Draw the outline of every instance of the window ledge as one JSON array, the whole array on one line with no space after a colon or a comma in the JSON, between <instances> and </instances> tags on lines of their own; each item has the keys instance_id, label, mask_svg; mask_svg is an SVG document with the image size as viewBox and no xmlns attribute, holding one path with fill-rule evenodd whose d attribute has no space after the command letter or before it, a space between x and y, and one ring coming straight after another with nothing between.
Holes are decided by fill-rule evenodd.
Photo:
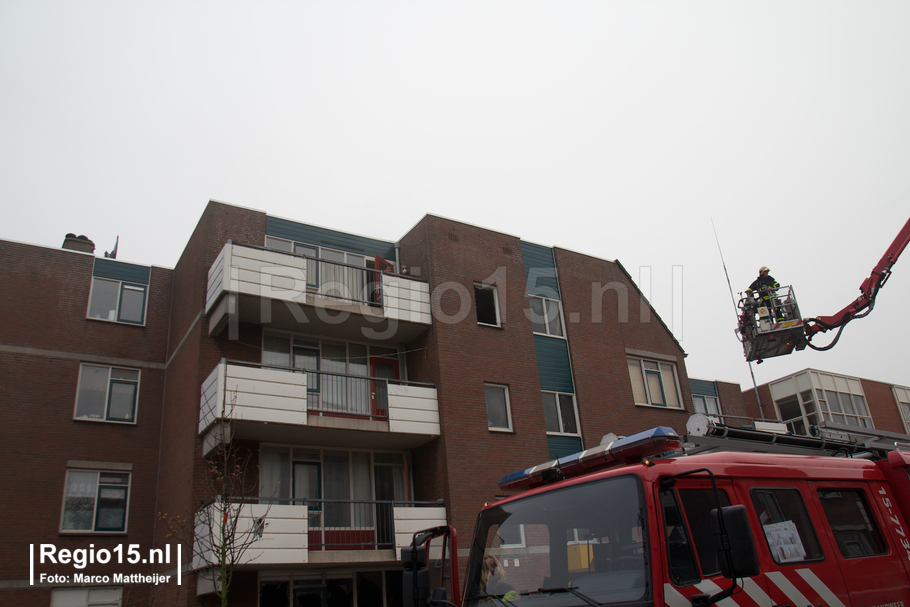
<instances>
[{"instance_id":1,"label":"window ledge","mask_svg":"<svg viewBox=\"0 0 910 607\"><path fill-rule=\"evenodd\" d=\"M84 536L91 535L108 537L113 536L121 536L125 537L129 535L127 531L109 531L111 532L88 530L81 531L75 530L61 530L58 535L65 536Z\"/></svg>"},{"instance_id":2,"label":"window ledge","mask_svg":"<svg viewBox=\"0 0 910 607\"><path fill-rule=\"evenodd\" d=\"M136 426L137 422L133 421L129 421L111 420L92 418L84 417L74 417L73 419L74 421L83 422L104 423L121 425L132 426Z\"/></svg>"},{"instance_id":3,"label":"window ledge","mask_svg":"<svg viewBox=\"0 0 910 607\"><path fill-rule=\"evenodd\" d=\"M125 326L144 327L147 325L144 323L135 323L127 322L123 321L113 320L102 318L86 317L87 320L119 325Z\"/></svg>"},{"instance_id":4,"label":"window ledge","mask_svg":"<svg viewBox=\"0 0 910 607\"><path fill-rule=\"evenodd\" d=\"M488 432L492 432L510 434L514 434L514 430L510 429L500 428L488 428Z\"/></svg>"},{"instance_id":5,"label":"window ledge","mask_svg":"<svg viewBox=\"0 0 910 607\"><path fill-rule=\"evenodd\" d=\"M635 403L635 406L644 408L653 409L664 411L684 413L689 412L684 408L679 408L639 403Z\"/></svg>"},{"instance_id":6,"label":"window ledge","mask_svg":"<svg viewBox=\"0 0 910 607\"><path fill-rule=\"evenodd\" d=\"M497 329L503 329L503 326L500 324L498 325L479 322L476 324L479 326L492 328Z\"/></svg>"}]
</instances>

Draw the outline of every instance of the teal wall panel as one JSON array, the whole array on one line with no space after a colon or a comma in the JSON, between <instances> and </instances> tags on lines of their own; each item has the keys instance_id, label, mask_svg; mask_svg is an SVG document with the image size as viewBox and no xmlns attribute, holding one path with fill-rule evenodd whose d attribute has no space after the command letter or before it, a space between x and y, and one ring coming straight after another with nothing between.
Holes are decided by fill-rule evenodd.
<instances>
[{"instance_id":1,"label":"teal wall panel","mask_svg":"<svg viewBox=\"0 0 910 607\"><path fill-rule=\"evenodd\" d=\"M582 451L583 447L580 437L566 436L558 436L548 435L547 439L549 451L549 455L551 459L557 459Z\"/></svg>"},{"instance_id":2,"label":"teal wall panel","mask_svg":"<svg viewBox=\"0 0 910 607\"><path fill-rule=\"evenodd\" d=\"M692 395L699 395L716 397L718 396L716 386L714 382L694 379L689 378L689 383Z\"/></svg>"},{"instance_id":3,"label":"teal wall panel","mask_svg":"<svg viewBox=\"0 0 910 607\"><path fill-rule=\"evenodd\" d=\"M533 295L555 299L560 299L558 283L555 271L555 263L553 252L551 248L522 241L521 245L525 271L525 277L529 295Z\"/></svg>"},{"instance_id":4,"label":"teal wall panel","mask_svg":"<svg viewBox=\"0 0 910 607\"><path fill-rule=\"evenodd\" d=\"M294 222L284 219L266 216L266 234L271 236L367 256L378 255L387 260L394 261L395 257L394 243L350 234Z\"/></svg>"},{"instance_id":5,"label":"teal wall panel","mask_svg":"<svg viewBox=\"0 0 910 607\"><path fill-rule=\"evenodd\" d=\"M566 340L538 335L534 336L539 379L542 390L574 394L574 388L567 344Z\"/></svg>"},{"instance_id":6,"label":"teal wall panel","mask_svg":"<svg viewBox=\"0 0 910 607\"><path fill-rule=\"evenodd\" d=\"M150 267L137 265L104 258L96 258L94 263L93 276L134 283L148 285L150 280Z\"/></svg>"}]
</instances>

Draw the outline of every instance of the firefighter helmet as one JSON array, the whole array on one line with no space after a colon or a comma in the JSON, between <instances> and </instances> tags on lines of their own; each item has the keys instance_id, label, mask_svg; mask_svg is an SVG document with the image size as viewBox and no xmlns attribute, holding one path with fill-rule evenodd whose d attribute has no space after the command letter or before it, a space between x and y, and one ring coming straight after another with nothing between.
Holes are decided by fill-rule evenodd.
<instances>
[{"instance_id":1,"label":"firefighter helmet","mask_svg":"<svg viewBox=\"0 0 910 607\"><path fill-rule=\"evenodd\" d=\"M759 274L761 274L765 272L769 272L771 270L766 266L762 266L759 270Z\"/></svg>"}]
</instances>

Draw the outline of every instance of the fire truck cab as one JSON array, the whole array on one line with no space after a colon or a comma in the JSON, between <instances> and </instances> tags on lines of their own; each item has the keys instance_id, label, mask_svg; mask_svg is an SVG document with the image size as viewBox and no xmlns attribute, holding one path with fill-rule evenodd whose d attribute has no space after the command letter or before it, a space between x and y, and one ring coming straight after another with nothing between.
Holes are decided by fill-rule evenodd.
<instances>
[{"instance_id":1,"label":"fire truck cab","mask_svg":"<svg viewBox=\"0 0 910 607\"><path fill-rule=\"evenodd\" d=\"M870 459L724 451L687 456L680 452L682 442L671 428L657 428L503 477L500 488L521 492L486 506L479 514L465 572L464 592L448 601L472 607L508 607L515 602L525 607L562 607L616 605L692 607L720 604L729 607L857 607L910 606L910 528L907 524L910 501L910 453L894 450L876 462ZM429 593L418 594L414 576L405 578L405 605L415 604ZM432 595L438 604L445 594L441 589Z\"/></svg>"}]
</instances>

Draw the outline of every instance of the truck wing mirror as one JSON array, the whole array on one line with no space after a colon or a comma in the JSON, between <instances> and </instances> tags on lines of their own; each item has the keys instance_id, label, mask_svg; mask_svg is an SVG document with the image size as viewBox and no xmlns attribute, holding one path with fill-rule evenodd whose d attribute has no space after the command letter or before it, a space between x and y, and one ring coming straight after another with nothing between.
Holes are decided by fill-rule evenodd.
<instances>
[{"instance_id":1,"label":"truck wing mirror","mask_svg":"<svg viewBox=\"0 0 910 607\"><path fill-rule=\"evenodd\" d=\"M742 505L733 505L720 508L721 515L719 518L717 509L712 509L711 514L712 523L718 543L718 558L724 577L730 579L753 577L760 573L760 569L751 528L749 523L746 507Z\"/></svg>"}]
</instances>

